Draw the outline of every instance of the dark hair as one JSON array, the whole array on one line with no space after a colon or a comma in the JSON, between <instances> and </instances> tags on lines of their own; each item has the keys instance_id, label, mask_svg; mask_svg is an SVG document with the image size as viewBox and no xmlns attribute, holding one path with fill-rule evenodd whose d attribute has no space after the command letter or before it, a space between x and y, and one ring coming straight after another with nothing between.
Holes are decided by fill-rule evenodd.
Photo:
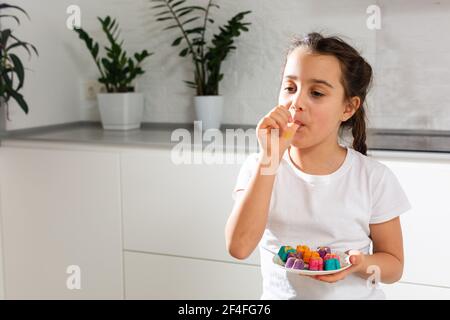
<instances>
[{"instance_id":1,"label":"dark hair","mask_svg":"<svg viewBox=\"0 0 450 320\"><path fill-rule=\"evenodd\" d=\"M341 124L340 130L351 128L353 139L353 149L367 156L366 135L366 114L364 106L367 93L372 82L372 68L360 54L358 51L337 36L325 37L319 33L314 32L308 34L302 38L295 37L287 51L286 58L283 69L283 71L286 64L288 56L295 49L299 47L304 47L310 50L314 53L334 56L339 60L342 74L341 82L344 88L344 99L347 100L356 96L360 98L360 106L353 116Z\"/></svg>"}]
</instances>

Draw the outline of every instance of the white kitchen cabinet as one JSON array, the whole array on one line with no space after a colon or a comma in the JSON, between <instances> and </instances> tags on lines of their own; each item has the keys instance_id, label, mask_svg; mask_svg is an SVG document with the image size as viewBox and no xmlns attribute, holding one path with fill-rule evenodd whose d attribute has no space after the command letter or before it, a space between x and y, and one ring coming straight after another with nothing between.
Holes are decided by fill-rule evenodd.
<instances>
[{"instance_id":1,"label":"white kitchen cabinet","mask_svg":"<svg viewBox=\"0 0 450 320\"><path fill-rule=\"evenodd\" d=\"M386 299L391 300L450 300L450 288L438 287L424 285L420 285L407 283L395 283L397 284L385 285L381 285L386 295Z\"/></svg>"},{"instance_id":2,"label":"white kitchen cabinet","mask_svg":"<svg viewBox=\"0 0 450 320\"><path fill-rule=\"evenodd\" d=\"M132 252L125 252L125 277L126 289L125 293L126 299L245 299L259 299L262 293L262 281L259 267L242 264L194 259Z\"/></svg>"},{"instance_id":3,"label":"white kitchen cabinet","mask_svg":"<svg viewBox=\"0 0 450 320\"><path fill-rule=\"evenodd\" d=\"M176 164L171 160L171 149L154 149L122 153L123 212L124 232L124 243L125 249L155 253L160 253L186 257L202 258L233 262L237 261L229 255L226 249L224 232L225 224L233 206L233 201L231 194L240 168L242 164L238 162L231 164ZM250 264L259 264L259 254L256 249L254 254L243 262Z\"/></svg>"},{"instance_id":4,"label":"white kitchen cabinet","mask_svg":"<svg viewBox=\"0 0 450 320\"><path fill-rule=\"evenodd\" d=\"M1 146L0 151L0 182L5 289L6 299L64 299L123 298L123 290L120 173L120 157L117 153L73 150L67 149L25 148ZM81 288L69 290L66 284L69 277L79 275ZM68 267L73 265L78 266L80 270L70 271L68 275Z\"/></svg>"},{"instance_id":5,"label":"white kitchen cabinet","mask_svg":"<svg viewBox=\"0 0 450 320\"><path fill-rule=\"evenodd\" d=\"M450 240L450 234L449 230L450 222L450 157L438 156L438 154L426 154L416 155L404 152L394 157L388 152L382 153L378 152L375 158L388 166L395 173L404 189L412 205L412 209L401 217L403 231L405 258L405 266L402 281L413 283L450 287L450 274L445 266L450 265L450 251L448 247Z\"/></svg>"}]
</instances>

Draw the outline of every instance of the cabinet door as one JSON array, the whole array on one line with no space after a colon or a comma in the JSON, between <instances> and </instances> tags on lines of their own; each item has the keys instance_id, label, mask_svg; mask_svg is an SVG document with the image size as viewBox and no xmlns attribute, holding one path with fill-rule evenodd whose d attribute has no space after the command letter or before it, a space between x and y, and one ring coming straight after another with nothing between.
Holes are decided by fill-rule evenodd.
<instances>
[{"instance_id":1,"label":"cabinet door","mask_svg":"<svg viewBox=\"0 0 450 320\"><path fill-rule=\"evenodd\" d=\"M123 290L120 185L120 159L118 154L98 152L6 147L2 147L0 151L1 185L1 207L3 235L5 288L6 299L63 299L122 298ZM81 288L75 289L79 279ZM71 289L67 286L68 279Z\"/></svg>"},{"instance_id":2,"label":"cabinet door","mask_svg":"<svg viewBox=\"0 0 450 320\"><path fill-rule=\"evenodd\" d=\"M242 264L201 260L189 258L181 258L162 255L158 255L130 252L125 252L125 280L126 288L125 295L126 299L259 299L262 292L262 281L259 267Z\"/></svg>"},{"instance_id":3,"label":"cabinet door","mask_svg":"<svg viewBox=\"0 0 450 320\"><path fill-rule=\"evenodd\" d=\"M386 298L390 300L450 300L450 288L438 287L405 283L396 283L389 285L381 285L386 295Z\"/></svg>"},{"instance_id":4,"label":"cabinet door","mask_svg":"<svg viewBox=\"0 0 450 320\"><path fill-rule=\"evenodd\" d=\"M406 282L450 287L450 273L444 267L450 265L450 251L447 247L450 242L450 234L449 230L450 220L450 207L449 203L450 189L450 160L412 159L407 157L406 152L404 158L394 159L387 157L377 158L383 163L387 165L397 176L411 203L412 209L401 217L403 231L405 258L404 274L402 280Z\"/></svg>"},{"instance_id":5,"label":"cabinet door","mask_svg":"<svg viewBox=\"0 0 450 320\"><path fill-rule=\"evenodd\" d=\"M226 251L224 230L227 219L233 207L233 200L231 195L241 164L237 162L232 164L177 164L172 161L170 149L153 149L152 150L127 152L122 155L123 208L124 222L124 243L125 249L153 253L160 253L186 257L203 258L224 261L236 261ZM244 263L259 264L259 253L255 249L255 253Z\"/></svg>"}]
</instances>

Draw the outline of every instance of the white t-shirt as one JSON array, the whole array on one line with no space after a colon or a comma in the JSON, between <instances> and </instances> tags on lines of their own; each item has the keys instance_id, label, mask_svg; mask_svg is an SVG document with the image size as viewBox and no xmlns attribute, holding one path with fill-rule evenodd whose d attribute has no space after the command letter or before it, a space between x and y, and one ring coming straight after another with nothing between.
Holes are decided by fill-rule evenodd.
<instances>
[{"instance_id":1,"label":"white t-shirt","mask_svg":"<svg viewBox=\"0 0 450 320\"><path fill-rule=\"evenodd\" d=\"M292 245L304 244L314 249L319 246L328 246L334 251L360 250L365 253L370 253L371 243L369 225L389 221L412 208L408 199L395 175L387 166L346 146L347 150L346 158L340 168L328 175L309 175L298 169L291 161L287 149L284 154L277 171L271 198L267 225L259 245L263 283L263 293L261 299L385 299L382 289L368 287L365 279L352 274L335 283L328 283L286 272L273 264L272 259L281 245ZM245 160L239 173L232 196L235 201L240 188L245 190L256 169L259 153L252 153Z\"/></svg>"}]
</instances>

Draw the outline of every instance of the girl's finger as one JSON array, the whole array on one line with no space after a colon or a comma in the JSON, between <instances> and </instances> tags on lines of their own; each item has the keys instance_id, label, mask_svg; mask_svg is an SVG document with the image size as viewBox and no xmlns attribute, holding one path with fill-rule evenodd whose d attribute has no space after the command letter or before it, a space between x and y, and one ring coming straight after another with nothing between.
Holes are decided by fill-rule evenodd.
<instances>
[{"instance_id":1,"label":"girl's finger","mask_svg":"<svg viewBox=\"0 0 450 320\"><path fill-rule=\"evenodd\" d=\"M284 130L288 129L287 128L287 125L288 121L287 117L286 117L278 112L275 112L271 113L270 117L275 120L280 127L281 128Z\"/></svg>"},{"instance_id":2,"label":"girl's finger","mask_svg":"<svg viewBox=\"0 0 450 320\"><path fill-rule=\"evenodd\" d=\"M269 117L265 117L261 124L260 129L273 128L279 129L280 128L276 121L273 119Z\"/></svg>"},{"instance_id":3,"label":"girl's finger","mask_svg":"<svg viewBox=\"0 0 450 320\"><path fill-rule=\"evenodd\" d=\"M285 119L286 122L290 122L289 121L290 112L286 110L282 107L278 107L274 110L274 114L275 113L279 115L284 119Z\"/></svg>"},{"instance_id":4,"label":"girl's finger","mask_svg":"<svg viewBox=\"0 0 450 320\"><path fill-rule=\"evenodd\" d=\"M283 106L279 106L278 109L279 111L287 117L288 122L292 122L293 121L292 116L290 111Z\"/></svg>"}]
</instances>

